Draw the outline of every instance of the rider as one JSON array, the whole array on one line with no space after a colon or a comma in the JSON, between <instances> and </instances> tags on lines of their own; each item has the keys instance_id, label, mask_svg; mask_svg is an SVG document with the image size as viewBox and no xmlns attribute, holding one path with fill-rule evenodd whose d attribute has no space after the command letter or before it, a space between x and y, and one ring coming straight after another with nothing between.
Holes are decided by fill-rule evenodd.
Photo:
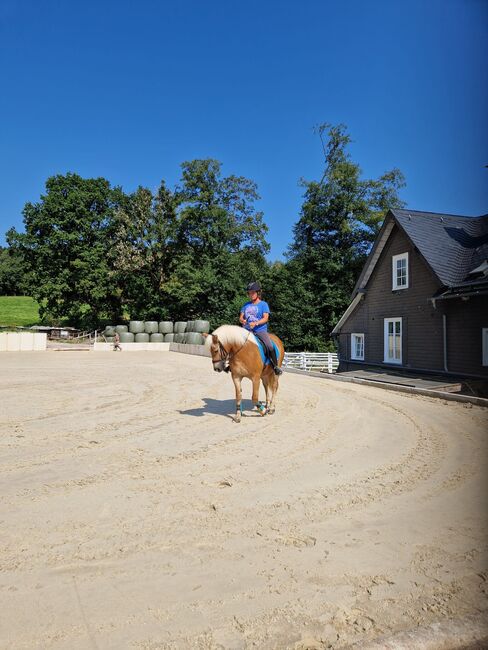
<instances>
[{"instance_id":1,"label":"rider","mask_svg":"<svg viewBox=\"0 0 488 650\"><path fill-rule=\"evenodd\" d=\"M267 354L270 360L275 374L281 375L282 371L278 364L275 349L267 330L270 311L268 304L261 299L261 286L259 282L252 282L247 287L247 292L249 300L241 309L239 319L244 328L253 332L256 337L264 344Z\"/></svg>"}]
</instances>

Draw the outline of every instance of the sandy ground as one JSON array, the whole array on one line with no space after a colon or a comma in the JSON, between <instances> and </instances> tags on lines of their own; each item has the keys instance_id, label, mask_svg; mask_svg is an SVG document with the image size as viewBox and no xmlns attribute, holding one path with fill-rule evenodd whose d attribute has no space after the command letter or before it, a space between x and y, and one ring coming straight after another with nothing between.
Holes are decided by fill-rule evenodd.
<instances>
[{"instance_id":1,"label":"sandy ground","mask_svg":"<svg viewBox=\"0 0 488 650\"><path fill-rule=\"evenodd\" d=\"M487 612L488 412L482 408L284 373L276 415L264 419L249 410L239 426L231 421L233 388L229 376L213 373L209 359L173 353L130 353L47 352L43 353L4 353L0 359L1 452L0 557L0 648L124 649L210 648L341 648L420 626ZM245 383L245 396L250 398L250 383Z\"/></svg>"}]
</instances>

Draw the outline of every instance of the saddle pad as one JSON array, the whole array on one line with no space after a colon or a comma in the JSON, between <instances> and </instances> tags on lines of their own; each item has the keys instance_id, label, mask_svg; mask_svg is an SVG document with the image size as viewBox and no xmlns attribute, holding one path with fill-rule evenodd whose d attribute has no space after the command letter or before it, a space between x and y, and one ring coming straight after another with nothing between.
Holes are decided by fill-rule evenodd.
<instances>
[{"instance_id":1,"label":"saddle pad","mask_svg":"<svg viewBox=\"0 0 488 650\"><path fill-rule=\"evenodd\" d=\"M270 361L266 354L266 349L263 343L256 337L255 337L258 344L258 348L264 365L269 365ZM279 349L274 341L272 341L274 349L275 349L276 357L279 362L280 356Z\"/></svg>"}]
</instances>

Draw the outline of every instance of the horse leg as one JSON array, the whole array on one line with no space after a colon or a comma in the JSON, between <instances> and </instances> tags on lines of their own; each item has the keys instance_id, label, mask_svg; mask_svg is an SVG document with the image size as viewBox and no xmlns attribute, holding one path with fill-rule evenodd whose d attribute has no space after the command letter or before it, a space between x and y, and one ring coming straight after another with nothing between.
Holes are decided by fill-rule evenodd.
<instances>
[{"instance_id":1,"label":"horse leg","mask_svg":"<svg viewBox=\"0 0 488 650\"><path fill-rule=\"evenodd\" d=\"M265 390L266 400L266 410L268 413L270 406L270 397L271 393L269 385L269 378L266 376L262 376L261 379Z\"/></svg>"},{"instance_id":2,"label":"horse leg","mask_svg":"<svg viewBox=\"0 0 488 650\"><path fill-rule=\"evenodd\" d=\"M266 407L259 401L259 397L260 375L254 375L252 379L252 384L253 388L252 393L252 400L257 409L261 416L266 415Z\"/></svg>"},{"instance_id":3,"label":"horse leg","mask_svg":"<svg viewBox=\"0 0 488 650\"><path fill-rule=\"evenodd\" d=\"M242 409L242 393L241 382L242 378L236 375L232 375L232 379L235 387L236 395L236 412L234 420L237 424L241 421Z\"/></svg>"},{"instance_id":4,"label":"horse leg","mask_svg":"<svg viewBox=\"0 0 488 650\"><path fill-rule=\"evenodd\" d=\"M271 388L271 393L272 393L270 405L268 411L271 415L275 413L275 400L279 385L279 377L273 374L270 378Z\"/></svg>"}]
</instances>

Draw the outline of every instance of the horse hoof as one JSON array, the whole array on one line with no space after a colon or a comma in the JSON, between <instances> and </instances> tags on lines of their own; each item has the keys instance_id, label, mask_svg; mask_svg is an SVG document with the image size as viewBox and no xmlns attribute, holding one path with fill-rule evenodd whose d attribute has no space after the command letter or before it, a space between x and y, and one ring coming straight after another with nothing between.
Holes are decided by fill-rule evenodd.
<instances>
[{"instance_id":1,"label":"horse hoof","mask_svg":"<svg viewBox=\"0 0 488 650\"><path fill-rule=\"evenodd\" d=\"M240 423L241 421L241 417L239 416L235 416L233 419L234 422L236 423Z\"/></svg>"}]
</instances>

